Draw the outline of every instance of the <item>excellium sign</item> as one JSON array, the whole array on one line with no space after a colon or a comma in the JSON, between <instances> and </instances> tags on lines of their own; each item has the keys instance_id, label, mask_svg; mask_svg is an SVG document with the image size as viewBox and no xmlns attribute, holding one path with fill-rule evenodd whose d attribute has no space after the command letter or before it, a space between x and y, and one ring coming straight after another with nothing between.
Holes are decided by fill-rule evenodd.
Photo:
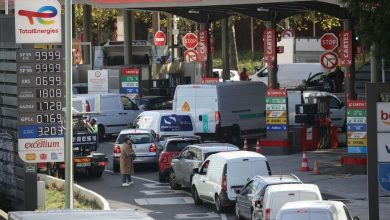
<instances>
[{"instance_id":1,"label":"excellium sign","mask_svg":"<svg viewBox=\"0 0 390 220\"><path fill-rule=\"evenodd\" d=\"M61 24L61 7L60 3L56 0L15 0L15 23L16 43L62 43Z\"/></svg>"},{"instance_id":2,"label":"excellium sign","mask_svg":"<svg viewBox=\"0 0 390 220\"><path fill-rule=\"evenodd\" d=\"M377 131L380 132L389 132L390 130L390 103L379 102L378 104L377 102Z\"/></svg>"}]
</instances>

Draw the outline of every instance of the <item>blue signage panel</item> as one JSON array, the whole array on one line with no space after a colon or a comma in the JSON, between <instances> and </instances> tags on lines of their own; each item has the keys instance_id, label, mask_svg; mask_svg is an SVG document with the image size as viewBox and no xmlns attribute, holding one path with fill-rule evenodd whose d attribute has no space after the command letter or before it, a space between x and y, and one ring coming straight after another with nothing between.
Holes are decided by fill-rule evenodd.
<instances>
[{"instance_id":1,"label":"blue signage panel","mask_svg":"<svg viewBox=\"0 0 390 220\"><path fill-rule=\"evenodd\" d=\"M347 131L367 131L367 125L365 124L348 124L347 127Z\"/></svg>"},{"instance_id":2,"label":"blue signage panel","mask_svg":"<svg viewBox=\"0 0 390 220\"><path fill-rule=\"evenodd\" d=\"M384 190L385 189L386 191L390 191L390 163L380 163L378 164L379 168L379 180L380 184Z\"/></svg>"},{"instance_id":3,"label":"blue signage panel","mask_svg":"<svg viewBox=\"0 0 390 220\"><path fill-rule=\"evenodd\" d=\"M38 124L36 125L31 125L19 126L18 129L18 136L20 139L39 138L61 137L64 137L64 130L61 124Z\"/></svg>"},{"instance_id":4,"label":"blue signage panel","mask_svg":"<svg viewBox=\"0 0 390 220\"><path fill-rule=\"evenodd\" d=\"M131 94L135 93L138 94L139 92L139 87L122 87L121 89L121 93L124 94Z\"/></svg>"},{"instance_id":5,"label":"blue signage panel","mask_svg":"<svg viewBox=\"0 0 390 220\"><path fill-rule=\"evenodd\" d=\"M192 131L193 129L192 121L189 115L170 115L168 116L163 116L161 117L160 128L161 131L171 132L180 131Z\"/></svg>"},{"instance_id":6,"label":"blue signage panel","mask_svg":"<svg viewBox=\"0 0 390 220\"><path fill-rule=\"evenodd\" d=\"M267 131L287 131L287 125L267 125Z\"/></svg>"},{"instance_id":7,"label":"blue signage panel","mask_svg":"<svg viewBox=\"0 0 390 220\"><path fill-rule=\"evenodd\" d=\"M367 147L365 146L348 146L348 153L353 153L366 154L367 152Z\"/></svg>"}]
</instances>

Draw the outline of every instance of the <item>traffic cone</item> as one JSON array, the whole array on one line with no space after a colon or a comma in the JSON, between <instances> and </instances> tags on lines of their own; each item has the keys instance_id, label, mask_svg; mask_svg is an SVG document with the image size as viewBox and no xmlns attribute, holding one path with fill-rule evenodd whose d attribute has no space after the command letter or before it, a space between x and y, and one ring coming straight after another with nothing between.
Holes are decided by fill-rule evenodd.
<instances>
[{"instance_id":1,"label":"traffic cone","mask_svg":"<svg viewBox=\"0 0 390 220\"><path fill-rule=\"evenodd\" d=\"M244 142L243 150L248 151L248 147L247 140L245 137Z\"/></svg>"},{"instance_id":2,"label":"traffic cone","mask_svg":"<svg viewBox=\"0 0 390 220\"><path fill-rule=\"evenodd\" d=\"M308 159L305 151L304 150L303 155L302 162L300 171L304 172L309 171L310 171L310 168L308 166Z\"/></svg>"},{"instance_id":3,"label":"traffic cone","mask_svg":"<svg viewBox=\"0 0 390 220\"><path fill-rule=\"evenodd\" d=\"M320 174L318 166L319 166L318 162L319 161L315 160L312 174L315 175L316 175Z\"/></svg>"},{"instance_id":4,"label":"traffic cone","mask_svg":"<svg viewBox=\"0 0 390 220\"><path fill-rule=\"evenodd\" d=\"M257 139L255 151L257 152L255 153L261 153L261 148L259 139Z\"/></svg>"}]
</instances>

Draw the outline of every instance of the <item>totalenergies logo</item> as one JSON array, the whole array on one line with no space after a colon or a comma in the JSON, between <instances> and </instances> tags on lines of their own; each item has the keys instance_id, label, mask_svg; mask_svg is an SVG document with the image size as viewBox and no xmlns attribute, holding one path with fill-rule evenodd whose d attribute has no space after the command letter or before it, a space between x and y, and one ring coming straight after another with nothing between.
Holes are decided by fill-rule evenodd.
<instances>
[{"instance_id":1,"label":"totalenergies logo","mask_svg":"<svg viewBox=\"0 0 390 220\"><path fill-rule=\"evenodd\" d=\"M35 17L40 24L46 25L50 25L56 23L54 22L56 21L47 19L48 18L52 18L56 16L58 12L56 8L52 6L43 6L36 11L20 10L18 12L19 15L22 16L26 16L28 19L30 24L33 25L34 23L33 17L34 18Z\"/></svg>"},{"instance_id":2,"label":"totalenergies logo","mask_svg":"<svg viewBox=\"0 0 390 220\"><path fill-rule=\"evenodd\" d=\"M382 110L381 111L381 120L384 124L389 125L390 125L390 114L385 112Z\"/></svg>"}]
</instances>

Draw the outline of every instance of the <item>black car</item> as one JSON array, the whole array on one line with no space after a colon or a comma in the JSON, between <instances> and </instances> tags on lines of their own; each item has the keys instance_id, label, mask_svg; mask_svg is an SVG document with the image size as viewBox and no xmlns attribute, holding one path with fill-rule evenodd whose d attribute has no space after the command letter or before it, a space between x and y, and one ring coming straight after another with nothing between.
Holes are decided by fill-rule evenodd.
<instances>
[{"instance_id":1,"label":"black car","mask_svg":"<svg viewBox=\"0 0 390 220\"><path fill-rule=\"evenodd\" d=\"M172 100L170 97L164 96L144 96L134 100L137 104L139 108L146 111L147 110L172 110Z\"/></svg>"}]
</instances>

